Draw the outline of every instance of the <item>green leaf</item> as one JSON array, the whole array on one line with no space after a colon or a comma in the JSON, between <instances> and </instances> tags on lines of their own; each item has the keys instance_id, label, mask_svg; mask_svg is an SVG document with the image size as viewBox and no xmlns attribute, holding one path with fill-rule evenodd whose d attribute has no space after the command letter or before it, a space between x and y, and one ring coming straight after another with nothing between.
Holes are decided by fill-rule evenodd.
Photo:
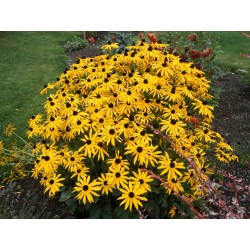
<instances>
[{"instance_id":1,"label":"green leaf","mask_svg":"<svg viewBox=\"0 0 250 250\"><path fill-rule=\"evenodd\" d=\"M124 210L124 209L120 207L116 207L113 211L115 216L113 216L117 219L128 219L129 217L129 216L128 212Z\"/></svg>"},{"instance_id":2,"label":"green leaf","mask_svg":"<svg viewBox=\"0 0 250 250\"><path fill-rule=\"evenodd\" d=\"M69 199L73 196L72 193L72 188L71 188L67 190L62 192L60 195L59 200L59 202L63 202Z\"/></svg>"},{"instance_id":3,"label":"green leaf","mask_svg":"<svg viewBox=\"0 0 250 250\"><path fill-rule=\"evenodd\" d=\"M106 219L112 219L113 217L112 212L112 208L110 202L106 201L102 207L101 210L101 218Z\"/></svg>"},{"instance_id":4,"label":"green leaf","mask_svg":"<svg viewBox=\"0 0 250 250\"><path fill-rule=\"evenodd\" d=\"M100 219L101 215L101 209L99 205L93 205L90 211L89 219Z\"/></svg>"},{"instance_id":5,"label":"green leaf","mask_svg":"<svg viewBox=\"0 0 250 250\"><path fill-rule=\"evenodd\" d=\"M78 204L78 202L74 199L72 198L70 199L65 202L66 204L69 208L69 211L73 216L77 208Z\"/></svg>"},{"instance_id":6,"label":"green leaf","mask_svg":"<svg viewBox=\"0 0 250 250\"><path fill-rule=\"evenodd\" d=\"M160 215L160 209L158 204L153 200L149 200L145 205L145 208L147 212L150 216L151 217L155 219L159 219Z\"/></svg>"}]
</instances>

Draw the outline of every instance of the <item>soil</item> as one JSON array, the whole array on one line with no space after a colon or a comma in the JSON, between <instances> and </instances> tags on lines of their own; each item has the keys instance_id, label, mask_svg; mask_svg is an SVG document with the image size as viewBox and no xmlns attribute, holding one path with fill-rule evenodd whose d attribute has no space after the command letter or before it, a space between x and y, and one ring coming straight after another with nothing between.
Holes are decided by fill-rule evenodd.
<instances>
[{"instance_id":1,"label":"soil","mask_svg":"<svg viewBox=\"0 0 250 250\"><path fill-rule=\"evenodd\" d=\"M241 73L229 72L218 79L216 83L221 90L219 104L215 109L214 116L215 116L213 126L232 146L236 145L240 153L244 152L246 156L250 154L250 86L244 83L244 77ZM65 204L58 202L58 196L52 199L43 193L43 189L38 182L30 178L16 181L16 185L11 190L12 193L21 192L19 198L15 205L16 209L22 208L24 203L29 197L25 194L26 190L32 190L33 196L37 196L36 203L37 207L46 207L47 213L47 218L76 218L69 213ZM246 158L243 162L230 164L226 169L227 173L231 174L235 178L240 180L238 193L239 205L245 210L244 218L250 218L250 201L249 197L250 177L250 166L249 159ZM87 48L74 51L66 54L68 57L68 64L70 65L78 59L84 56L89 57L93 57L101 52L100 46L102 41L95 41L95 44L90 44ZM232 183L232 178L225 178L224 180L222 191L223 195L226 196L226 200L230 202L235 195L229 187ZM0 190L0 203L3 203L4 195L1 196L1 188Z\"/></svg>"}]
</instances>

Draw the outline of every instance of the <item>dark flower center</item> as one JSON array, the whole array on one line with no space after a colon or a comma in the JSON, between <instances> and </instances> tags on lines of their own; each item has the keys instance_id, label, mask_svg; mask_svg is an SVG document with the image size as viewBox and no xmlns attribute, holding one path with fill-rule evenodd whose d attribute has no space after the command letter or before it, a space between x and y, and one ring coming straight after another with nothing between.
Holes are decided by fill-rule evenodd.
<instances>
[{"instance_id":1,"label":"dark flower center","mask_svg":"<svg viewBox=\"0 0 250 250\"><path fill-rule=\"evenodd\" d=\"M140 184L143 184L144 182L144 180L143 179L139 179Z\"/></svg>"},{"instance_id":2,"label":"dark flower center","mask_svg":"<svg viewBox=\"0 0 250 250\"><path fill-rule=\"evenodd\" d=\"M88 189L88 185L84 185L82 189L85 191L89 190Z\"/></svg>"},{"instance_id":3,"label":"dark flower center","mask_svg":"<svg viewBox=\"0 0 250 250\"><path fill-rule=\"evenodd\" d=\"M172 119L170 123L173 125L176 125L176 120L174 119Z\"/></svg>"},{"instance_id":4,"label":"dark flower center","mask_svg":"<svg viewBox=\"0 0 250 250\"><path fill-rule=\"evenodd\" d=\"M52 178L49 182L50 185L53 185L54 184L54 180Z\"/></svg>"},{"instance_id":5,"label":"dark flower center","mask_svg":"<svg viewBox=\"0 0 250 250\"><path fill-rule=\"evenodd\" d=\"M114 135L115 134L115 130L114 129L110 129L109 132L110 135Z\"/></svg>"},{"instance_id":6,"label":"dark flower center","mask_svg":"<svg viewBox=\"0 0 250 250\"><path fill-rule=\"evenodd\" d=\"M172 182L175 183L177 183L177 180L173 178L172 177Z\"/></svg>"},{"instance_id":7,"label":"dark flower center","mask_svg":"<svg viewBox=\"0 0 250 250\"><path fill-rule=\"evenodd\" d=\"M50 157L49 156L45 156L44 159L45 161L49 161L50 159Z\"/></svg>"},{"instance_id":8,"label":"dark flower center","mask_svg":"<svg viewBox=\"0 0 250 250\"><path fill-rule=\"evenodd\" d=\"M108 107L111 108L113 108L115 106L111 103L109 103Z\"/></svg>"},{"instance_id":9,"label":"dark flower center","mask_svg":"<svg viewBox=\"0 0 250 250\"><path fill-rule=\"evenodd\" d=\"M129 197L132 198L135 196L134 193L135 192L129 192Z\"/></svg>"},{"instance_id":10,"label":"dark flower center","mask_svg":"<svg viewBox=\"0 0 250 250\"><path fill-rule=\"evenodd\" d=\"M141 137L142 136L145 136L146 132L144 130L140 132Z\"/></svg>"},{"instance_id":11,"label":"dark flower center","mask_svg":"<svg viewBox=\"0 0 250 250\"><path fill-rule=\"evenodd\" d=\"M115 175L116 178L119 178L121 175L118 171Z\"/></svg>"},{"instance_id":12,"label":"dark flower center","mask_svg":"<svg viewBox=\"0 0 250 250\"><path fill-rule=\"evenodd\" d=\"M137 152L140 153L144 150L143 149L140 145L138 148L137 146Z\"/></svg>"},{"instance_id":13,"label":"dark flower center","mask_svg":"<svg viewBox=\"0 0 250 250\"><path fill-rule=\"evenodd\" d=\"M173 162L170 163L170 168L174 168L175 167L175 163Z\"/></svg>"},{"instance_id":14,"label":"dark flower center","mask_svg":"<svg viewBox=\"0 0 250 250\"><path fill-rule=\"evenodd\" d=\"M91 140L87 140L86 142L89 146L91 144Z\"/></svg>"},{"instance_id":15,"label":"dark flower center","mask_svg":"<svg viewBox=\"0 0 250 250\"><path fill-rule=\"evenodd\" d=\"M121 159L117 158L116 157L115 162L116 164L120 164L121 163Z\"/></svg>"},{"instance_id":16,"label":"dark flower center","mask_svg":"<svg viewBox=\"0 0 250 250\"><path fill-rule=\"evenodd\" d=\"M75 161L75 158L73 157L70 158L71 161Z\"/></svg>"},{"instance_id":17,"label":"dark flower center","mask_svg":"<svg viewBox=\"0 0 250 250\"><path fill-rule=\"evenodd\" d=\"M108 185L108 181L107 183L106 179L103 183L105 186Z\"/></svg>"}]
</instances>

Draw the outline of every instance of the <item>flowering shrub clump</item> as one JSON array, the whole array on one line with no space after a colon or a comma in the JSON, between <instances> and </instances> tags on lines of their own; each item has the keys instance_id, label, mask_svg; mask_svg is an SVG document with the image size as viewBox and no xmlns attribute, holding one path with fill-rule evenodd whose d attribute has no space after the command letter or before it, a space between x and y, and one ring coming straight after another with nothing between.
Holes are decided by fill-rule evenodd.
<instances>
[{"instance_id":1,"label":"flowering shrub clump","mask_svg":"<svg viewBox=\"0 0 250 250\"><path fill-rule=\"evenodd\" d=\"M156 213L155 217L167 217L174 216L180 195L191 203L196 202L207 193L206 182L215 169L213 158L224 163L237 159L231 147L224 140L222 136L211 128L214 107L210 104L214 97L209 94L210 83L203 72L195 67L192 62L185 62L179 57L167 51L167 44L153 43L148 44L143 40L127 47L124 53L113 53L113 49L119 48L117 43L110 43L102 47L108 53L90 58L81 58L62 73L55 83L50 83L43 87L42 94L52 91L48 96L44 106L46 113L45 118L41 114L33 115L29 121L28 137L37 139L32 149L36 158L32 174L33 178L38 178L50 196L62 191L61 200L73 203L73 199L77 200L86 207L90 206L98 214L104 205L117 211L122 207L126 210L141 212L144 207L147 213Z\"/></svg>"},{"instance_id":2,"label":"flowering shrub clump","mask_svg":"<svg viewBox=\"0 0 250 250\"><path fill-rule=\"evenodd\" d=\"M31 151L30 145L14 132L17 129L11 124L10 124L5 127L4 133L8 136L16 135L14 136L16 136L24 142L26 143L21 150L15 143L13 143L5 145L2 140L1 142L0 140L0 182L1 180L0 188L5 186L1 184L8 183L9 183L13 181L27 177L28 169L27 171L27 167L30 163L31 164L33 165L34 157L33 153Z\"/></svg>"}]
</instances>

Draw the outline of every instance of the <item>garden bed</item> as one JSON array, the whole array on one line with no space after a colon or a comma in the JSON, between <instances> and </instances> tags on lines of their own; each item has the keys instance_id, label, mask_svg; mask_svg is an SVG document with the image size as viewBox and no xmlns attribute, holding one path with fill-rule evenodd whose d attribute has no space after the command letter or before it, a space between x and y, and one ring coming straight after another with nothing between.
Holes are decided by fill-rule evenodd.
<instances>
[{"instance_id":1,"label":"garden bed","mask_svg":"<svg viewBox=\"0 0 250 250\"><path fill-rule=\"evenodd\" d=\"M226 141L238 147L239 151L248 153L250 149L249 141L250 143L250 90L249 85L244 84L244 78L241 74L229 72L217 80L217 86L221 89L221 93L218 107L215 108L214 116L215 116L213 125L215 129L225 137ZM44 194L42 188L39 183L31 178L16 181L14 185L10 184L8 189L0 189L0 203L5 204L4 200L7 196L10 197L11 203L7 203L11 208L1 206L1 210L10 210L5 212L5 218L11 218L11 211L12 207L14 211L12 218L75 218L69 213L66 205L58 201L57 197L53 198L48 198L46 194ZM237 178L242 180L239 184L244 188L236 195L239 195L239 205L245 209L245 217L250 217L250 206L249 197L250 173L250 164L247 157L242 163L230 163L225 170ZM91 57L101 52L100 48L101 42L97 40L95 43L84 49L77 50L67 54L68 58L68 64L71 64L79 58L83 56ZM226 200L230 202L235 195L226 185L233 180L229 178L224 178L225 186L221 188ZM28 200L32 200L32 204L29 204L37 208L44 208L43 213L35 208L33 211L37 215L26 214L22 215L18 214L18 211L25 211L25 205ZM32 190L31 192L27 190Z\"/></svg>"}]
</instances>

